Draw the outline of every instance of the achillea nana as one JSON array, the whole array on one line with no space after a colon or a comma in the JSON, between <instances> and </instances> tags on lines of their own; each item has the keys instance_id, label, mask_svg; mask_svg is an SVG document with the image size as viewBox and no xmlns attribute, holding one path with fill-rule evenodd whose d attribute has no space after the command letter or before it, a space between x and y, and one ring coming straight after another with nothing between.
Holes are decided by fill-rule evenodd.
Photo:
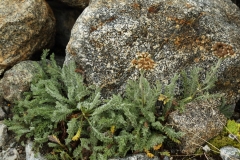
<instances>
[{"instance_id":1,"label":"achillea nana","mask_svg":"<svg viewBox=\"0 0 240 160\"><path fill-rule=\"evenodd\" d=\"M151 55L149 53L145 52L141 53L137 53L137 59L133 59L131 62L131 64L140 70L153 70L155 68L156 64L151 57Z\"/></svg>"}]
</instances>

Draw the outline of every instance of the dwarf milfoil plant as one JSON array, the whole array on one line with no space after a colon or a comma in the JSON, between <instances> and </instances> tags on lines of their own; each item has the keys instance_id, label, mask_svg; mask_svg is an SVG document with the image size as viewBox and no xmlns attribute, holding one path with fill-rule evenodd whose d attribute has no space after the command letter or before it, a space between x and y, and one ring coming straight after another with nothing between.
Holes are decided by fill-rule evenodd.
<instances>
[{"instance_id":1,"label":"dwarf milfoil plant","mask_svg":"<svg viewBox=\"0 0 240 160\"><path fill-rule=\"evenodd\" d=\"M93 99L99 95L98 90L91 86L86 86L83 82L83 77L75 72L76 67L74 63L70 63L70 64L62 68L57 65L52 54L50 60L47 60L48 50L44 50L43 53L42 59L40 62L42 69L39 73L35 73L35 77L32 82L29 92L24 92L25 99L18 101L15 105L13 109L13 116L11 120L6 120L5 123L9 126L9 130L15 131L17 140L23 140L22 137L29 138L33 138L36 148L44 143L49 141L48 137L52 135L59 136L66 138L68 134L65 128L67 123L74 115L74 113L80 110L76 107L82 103L89 104L94 103L98 103Z\"/></svg>"},{"instance_id":2,"label":"dwarf milfoil plant","mask_svg":"<svg viewBox=\"0 0 240 160\"><path fill-rule=\"evenodd\" d=\"M155 85L151 85L144 76L146 72L150 72L155 68L156 64L148 53L141 53L137 54L137 58L130 63L139 70L140 76L137 81L129 80L127 83L125 92L123 96L118 95L114 95L108 99L102 99L99 88L85 84L83 77L78 71L74 62L71 62L62 68L57 65L53 56L48 61L46 58L49 50L44 50L41 62L42 67L41 71L32 82L30 91L25 94L25 99L18 101L13 109L13 118L5 121L10 130L14 131L18 140L25 140L29 138L33 140L35 145L35 149L40 148L47 143L51 152L45 157L48 159L62 159L66 160L77 159L106 159L112 157L123 157L128 153L135 153L144 152L150 157L160 154L165 155L170 154L162 149L162 144L166 139L170 139L176 143L180 143L179 139L184 133L177 132L170 126L166 124L166 119L169 111L183 106L188 102L201 94L193 92L187 93L184 92L184 96L176 99L175 90L179 75L176 74L169 85L163 86L157 81ZM156 100L163 102L163 113L160 113L156 106ZM196 82L194 77L189 77L182 73L188 83L192 81ZM214 79L210 79L203 87L207 90L206 86ZM189 85L184 86L189 88Z\"/></svg>"}]
</instances>

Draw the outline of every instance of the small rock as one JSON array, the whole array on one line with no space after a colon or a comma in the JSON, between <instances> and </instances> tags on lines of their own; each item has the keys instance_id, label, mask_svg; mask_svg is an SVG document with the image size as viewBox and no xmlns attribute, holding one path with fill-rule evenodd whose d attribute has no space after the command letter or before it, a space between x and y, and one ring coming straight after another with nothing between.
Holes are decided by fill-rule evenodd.
<instances>
[{"instance_id":1,"label":"small rock","mask_svg":"<svg viewBox=\"0 0 240 160\"><path fill-rule=\"evenodd\" d=\"M14 148L9 148L7 151L3 151L2 153L2 157L0 155L0 159L1 157L2 159L3 160L18 160L19 159L19 155L16 149Z\"/></svg>"},{"instance_id":2,"label":"small rock","mask_svg":"<svg viewBox=\"0 0 240 160\"><path fill-rule=\"evenodd\" d=\"M26 160L46 160L39 154L41 153L35 153L32 151L33 145L34 144L30 141L29 141L26 146L25 148L26 156Z\"/></svg>"},{"instance_id":3,"label":"small rock","mask_svg":"<svg viewBox=\"0 0 240 160\"><path fill-rule=\"evenodd\" d=\"M181 139L180 149L182 153L187 154L192 154L199 146L204 144L204 143L217 135L221 132L223 128L226 123L226 117L220 113L218 109L217 110L218 102L213 100L209 100L207 101L194 101L187 104L185 109L183 113L177 110L169 114L169 116L168 120L169 124L176 127L176 130L180 131L185 133L185 134Z\"/></svg>"},{"instance_id":4,"label":"small rock","mask_svg":"<svg viewBox=\"0 0 240 160\"><path fill-rule=\"evenodd\" d=\"M0 147L3 147L6 143L8 137L7 130L7 126L1 122L0 123Z\"/></svg>"},{"instance_id":5,"label":"small rock","mask_svg":"<svg viewBox=\"0 0 240 160\"><path fill-rule=\"evenodd\" d=\"M225 146L224 148L223 146L220 150L220 155L223 160L239 160L240 158L240 150L234 147L230 146Z\"/></svg>"},{"instance_id":6,"label":"small rock","mask_svg":"<svg viewBox=\"0 0 240 160\"><path fill-rule=\"evenodd\" d=\"M108 159L111 160L160 160L158 157L150 158L146 156L148 155L144 154L137 154L123 158L118 158Z\"/></svg>"},{"instance_id":7,"label":"small rock","mask_svg":"<svg viewBox=\"0 0 240 160\"><path fill-rule=\"evenodd\" d=\"M6 118L6 114L2 108L0 106L0 120L4 120Z\"/></svg>"},{"instance_id":8,"label":"small rock","mask_svg":"<svg viewBox=\"0 0 240 160\"><path fill-rule=\"evenodd\" d=\"M207 152L211 151L210 147L207 145L205 145L202 149L206 152Z\"/></svg>"},{"instance_id":9,"label":"small rock","mask_svg":"<svg viewBox=\"0 0 240 160\"><path fill-rule=\"evenodd\" d=\"M31 61L23 61L17 64L9 70L5 72L3 77L2 79L2 83L0 83L0 88L4 89L3 90L3 95L4 99L10 102L13 102L17 100L20 100L22 97L23 92L24 92L28 91L30 87L30 83L35 75L39 73L41 68L39 64L37 62Z\"/></svg>"}]
</instances>

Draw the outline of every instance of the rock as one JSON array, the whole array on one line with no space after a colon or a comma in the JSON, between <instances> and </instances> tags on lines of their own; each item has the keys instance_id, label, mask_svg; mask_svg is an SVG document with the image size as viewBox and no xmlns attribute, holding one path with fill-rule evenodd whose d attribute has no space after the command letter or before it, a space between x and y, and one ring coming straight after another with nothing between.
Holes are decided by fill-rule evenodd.
<instances>
[{"instance_id":1,"label":"rock","mask_svg":"<svg viewBox=\"0 0 240 160\"><path fill-rule=\"evenodd\" d=\"M45 160L45 158L44 158L39 154L41 153L34 153L33 150L33 143L29 141L26 146L25 148L26 154L26 160Z\"/></svg>"},{"instance_id":2,"label":"rock","mask_svg":"<svg viewBox=\"0 0 240 160\"><path fill-rule=\"evenodd\" d=\"M240 158L240 150L234 147L230 146L225 146L224 148L223 146L220 150L220 155L223 160L239 160Z\"/></svg>"},{"instance_id":3,"label":"rock","mask_svg":"<svg viewBox=\"0 0 240 160\"><path fill-rule=\"evenodd\" d=\"M16 149L14 148L10 148L7 150L2 152L0 156L1 159L4 160L19 160L19 155Z\"/></svg>"},{"instance_id":4,"label":"rock","mask_svg":"<svg viewBox=\"0 0 240 160\"><path fill-rule=\"evenodd\" d=\"M9 67L12 66L18 62L28 59L32 54L43 49L51 47L54 43L55 27L55 19L52 11L48 4L43 0L25 0L20 2L5 0L1 0L0 5L0 41L0 76L4 70Z\"/></svg>"},{"instance_id":5,"label":"rock","mask_svg":"<svg viewBox=\"0 0 240 160\"><path fill-rule=\"evenodd\" d=\"M68 5L68 6L75 7L82 9L86 8L89 3L89 0L59 0L62 2Z\"/></svg>"},{"instance_id":6,"label":"rock","mask_svg":"<svg viewBox=\"0 0 240 160\"><path fill-rule=\"evenodd\" d=\"M3 90L1 86L0 89L0 107L2 107L4 103L3 92ZM0 79L0 87L2 83L2 79Z\"/></svg>"},{"instance_id":7,"label":"rock","mask_svg":"<svg viewBox=\"0 0 240 160\"><path fill-rule=\"evenodd\" d=\"M5 145L8 138L7 130L7 126L1 122L0 123L0 148L1 148Z\"/></svg>"},{"instance_id":8,"label":"rock","mask_svg":"<svg viewBox=\"0 0 240 160\"><path fill-rule=\"evenodd\" d=\"M70 40L67 46L65 64L67 65L70 60L74 60L81 69L85 71L86 75L86 81L104 88L103 93L107 96L121 92L128 79L134 79L139 73L131 67L130 63L135 57L137 52L147 52L151 54L157 65L155 70L147 75L148 79L153 83L158 79L166 85L175 73L193 66L198 66L203 68L203 74L207 71L220 56L226 56L226 54L231 54L230 58L225 59L218 73L220 78L218 84L219 86L226 85L218 88L229 96L228 101L234 104L238 96L237 91L240 85L240 60L239 56L240 44L240 40L239 36L240 32L240 9L229 0L204 1L192 0L172 0L168 1L162 0L144 0L140 1L130 0L113 1L105 0L92 0L89 5L78 18L72 30Z\"/></svg>"},{"instance_id":9,"label":"rock","mask_svg":"<svg viewBox=\"0 0 240 160\"><path fill-rule=\"evenodd\" d=\"M1 106L0 108L0 120L4 120L7 116L5 112Z\"/></svg>"},{"instance_id":10,"label":"rock","mask_svg":"<svg viewBox=\"0 0 240 160\"><path fill-rule=\"evenodd\" d=\"M126 158L119 158L107 159L110 160L160 160L158 157L150 158L146 156L148 155L144 154L133 154L135 155L124 157Z\"/></svg>"},{"instance_id":11,"label":"rock","mask_svg":"<svg viewBox=\"0 0 240 160\"><path fill-rule=\"evenodd\" d=\"M168 121L170 125L174 126L177 131L181 131L185 133L185 134L181 139L180 149L182 153L186 154L190 154L194 153L195 150L212 138L216 136L221 132L223 128L226 123L226 117L220 113L217 107L220 104L216 101L211 100L213 101L207 100L209 101L194 101L187 104L185 109L183 113L177 110L169 114Z\"/></svg>"},{"instance_id":12,"label":"rock","mask_svg":"<svg viewBox=\"0 0 240 160\"><path fill-rule=\"evenodd\" d=\"M28 91L30 87L30 83L32 80L34 76L34 74L36 74L40 72L40 66L37 62L31 61L23 61L17 64L9 70L5 72L4 76L2 79L2 83L0 84L0 88L4 89L3 90L3 95L4 99L8 101L13 103L16 100L20 100L22 97L23 92L24 92Z\"/></svg>"},{"instance_id":13,"label":"rock","mask_svg":"<svg viewBox=\"0 0 240 160\"><path fill-rule=\"evenodd\" d=\"M211 148L207 145L206 145L202 147L202 150L206 153L210 152L211 150Z\"/></svg>"}]
</instances>

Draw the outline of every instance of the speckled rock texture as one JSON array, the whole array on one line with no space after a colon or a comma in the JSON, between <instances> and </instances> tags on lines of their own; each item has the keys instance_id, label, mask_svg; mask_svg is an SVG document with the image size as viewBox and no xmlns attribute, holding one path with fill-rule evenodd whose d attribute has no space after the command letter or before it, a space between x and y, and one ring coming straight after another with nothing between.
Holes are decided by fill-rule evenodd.
<instances>
[{"instance_id":1,"label":"speckled rock texture","mask_svg":"<svg viewBox=\"0 0 240 160\"><path fill-rule=\"evenodd\" d=\"M28 91L30 87L30 83L35 75L40 72L41 67L40 66L38 62L31 61L27 60L29 61L23 61L15 65L9 70L5 72L0 84L0 89L1 87L3 91L3 95L4 99L12 103L17 100L21 99L22 97L23 92L24 92Z\"/></svg>"},{"instance_id":2,"label":"speckled rock texture","mask_svg":"<svg viewBox=\"0 0 240 160\"><path fill-rule=\"evenodd\" d=\"M86 8L88 5L90 0L58 0L60 1L68 5L68 6L75 7L82 9Z\"/></svg>"},{"instance_id":3,"label":"speckled rock texture","mask_svg":"<svg viewBox=\"0 0 240 160\"><path fill-rule=\"evenodd\" d=\"M111 160L161 160L159 159L161 158L157 157L150 158L146 156L148 155L144 154L133 154L135 155L124 157L126 158L118 158L108 159Z\"/></svg>"},{"instance_id":4,"label":"speckled rock texture","mask_svg":"<svg viewBox=\"0 0 240 160\"><path fill-rule=\"evenodd\" d=\"M199 102L195 101L196 102L191 102L186 105L186 108L183 113L179 112L180 111L175 111L169 114L168 121L169 124L173 126L176 130L181 131L185 133L181 140L180 149L182 153L186 154L190 154L194 153L195 150L205 143L210 139L218 135L223 128L226 123L226 117L220 113L217 107L220 104L216 101L203 101Z\"/></svg>"},{"instance_id":5,"label":"speckled rock texture","mask_svg":"<svg viewBox=\"0 0 240 160\"><path fill-rule=\"evenodd\" d=\"M239 154L240 150L237 148L230 146L224 146L226 147L222 147L220 150L220 153L222 160L238 160L240 159L240 155Z\"/></svg>"},{"instance_id":6,"label":"speckled rock texture","mask_svg":"<svg viewBox=\"0 0 240 160\"><path fill-rule=\"evenodd\" d=\"M0 3L0 65L0 74L8 67L13 65L20 61L26 60L34 53L43 49L48 48L54 44L55 26L55 19L52 11L48 4L43 0L19 0L15 1L7 0L1 0Z\"/></svg>"},{"instance_id":7,"label":"speckled rock texture","mask_svg":"<svg viewBox=\"0 0 240 160\"><path fill-rule=\"evenodd\" d=\"M0 147L2 148L6 143L8 136L7 130L7 126L5 124L4 125L2 121L0 121Z\"/></svg>"},{"instance_id":8,"label":"speckled rock texture","mask_svg":"<svg viewBox=\"0 0 240 160\"><path fill-rule=\"evenodd\" d=\"M122 90L124 85L129 78L133 79L140 73L130 67L130 63L135 57L138 52L146 52L150 53L157 64L156 69L147 75L148 79L152 82L159 80L164 83L168 83L173 74L194 65L203 67L203 73L210 68L219 57L223 57L230 54L231 58L226 58L222 64L218 73L220 78L218 83L222 92L227 93L229 96L228 100L234 102L240 88L240 57L239 53L240 47L240 18L240 11L238 7L229 0L200 1L196 0L123 0L117 1L113 0L92 0L89 5L83 12L77 20L71 32L71 37L66 49L66 54L65 65L72 59L77 62L79 68L85 71L86 81L92 84L95 84L104 88L104 94L109 95L113 93L118 93Z\"/></svg>"}]
</instances>

